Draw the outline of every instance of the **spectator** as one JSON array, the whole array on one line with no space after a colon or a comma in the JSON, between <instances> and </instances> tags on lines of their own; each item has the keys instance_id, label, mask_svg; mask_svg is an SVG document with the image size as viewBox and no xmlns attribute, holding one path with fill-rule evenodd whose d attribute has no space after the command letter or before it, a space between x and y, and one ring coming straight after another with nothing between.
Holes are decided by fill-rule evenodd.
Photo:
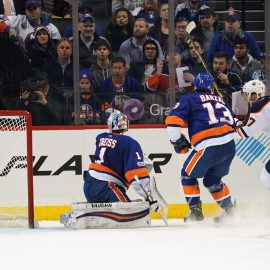
<instances>
[{"instance_id":1,"label":"spectator","mask_svg":"<svg viewBox=\"0 0 270 270\"><path fill-rule=\"evenodd\" d=\"M131 64L142 61L143 60L143 56L142 47L145 41L150 39L154 40L154 39L148 36L147 35L149 31L149 26L146 20L142 18L135 20L135 22L133 32L133 36L122 43L120 47L119 54L120 56L124 58L128 67L129 68ZM158 45L159 51L159 59L164 60L164 56L161 48L159 43L155 40L156 41Z\"/></svg>"},{"instance_id":2,"label":"spectator","mask_svg":"<svg viewBox=\"0 0 270 270\"><path fill-rule=\"evenodd\" d=\"M34 38L29 40L26 44L27 53L28 57L29 58L31 63L31 67L36 68L40 68L52 59L56 58L56 46L57 40L51 39L50 37L49 30L44 26L40 26L35 28L34 34Z\"/></svg>"},{"instance_id":3,"label":"spectator","mask_svg":"<svg viewBox=\"0 0 270 270\"><path fill-rule=\"evenodd\" d=\"M157 61L158 57L158 43L153 40L146 40L143 45L143 62L138 62L132 65L128 72L128 74L139 81L141 85L144 89L144 92L148 92L144 96L144 116L140 119L140 123L162 123L163 118L159 116L154 116L151 113L151 106L154 104L158 104L163 105L163 95L160 93L154 92L146 88L146 84L148 79L156 70Z\"/></svg>"},{"instance_id":4,"label":"spectator","mask_svg":"<svg viewBox=\"0 0 270 270\"><path fill-rule=\"evenodd\" d=\"M126 8L131 12L136 8L141 6L142 2L142 0L135 1L131 0L114 0L110 1L112 2L112 13L113 13L119 8L125 7Z\"/></svg>"},{"instance_id":5,"label":"spectator","mask_svg":"<svg viewBox=\"0 0 270 270\"><path fill-rule=\"evenodd\" d=\"M41 70L45 72L49 75L50 79L55 86L60 87L73 87L73 67L71 59L72 51L72 44L70 40L66 38L61 38L63 39L60 39L57 45L57 58L52 60L44 65L41 69Z\"/></svg>"},{"instance_id":6,"label":"spectator","mask_svg":"<svg viewBox=\"0 0 270 270\"><path fill-rule=\"evenodd\" d=\"M260 61L260 69L257 70L253 72L252 76L252 80L259 80L265 83L266 83L266 79L265 74L266 67L265 54L262 54Z\"/></svg>"},{"instance_id":7,"label":"spectator","mask_svg":"<svg viewBox=\"0 0 270 270\"><path fill-rule=\"evenodd\" d=\"M83 68L89 68L94 62L95 64L96 58L94 48L95 43L99 40L104 38L95 33L95 20L93 16L89 14L85 14L87 15L82 16L80 20L81 25L79 35L79 58L80 66Z\"/></svg>"},{"instance_id":8,"label":"spectator","mask_svg":"<svg viewBox=\"0 0 270 270\"><path fill-rule=\"evenodd\" d=\"M95 124L99 123L98 107L100 106L100 103L98 103L98 97L94 95L95 89L94 85L95 83L93 75L90 70L84 69L80 71L80 82L79 80L80 88L80 115L81 123L84 124L91 124L95 123Z\"/></svg>"},{"instance_id":9,"label":"spectator","mask_svg":"<svg viewBox=\"0 0 270 270\"><path fill-rule=\"evenodd\" d=\"M96 61L90 68L93 74L94 82L95 87L99 87L99 86L102 82L110 77L111 77L111 66L110 55L111 49L109 43L104 39L100 39L95 43L94 48L95 53L96 57Z\"/></svg>"},{"instance_id":10,"label":"spectator","mask_svg":"<svg viewBox=\"0 0 270 270\"><path fill-rule=\"evenodd\" d=\"M29 78L24 82L22 87L23 91L19 100L17 109L22 110L26 110L31 113L33 125L64 125L64 112L63 108L64 100L63 96L57 91L52 89L47 74L43 72L38 72L33 78Z\"/></svg>"},{"instance_id":11,"label":"spectator","mask_svg":"<svg viewBox=\"0 0 270 270\"><path fill-rule=\"evenodd\" d=\"M14 16L20 14L25 14L25 0L1 0L0 3L0 17L3 18L10 16Z\"/></svg>"},{"instance_id":12,"label":"spectator","mask_svg":"<svg viewBox=\"0 0 270 270\"><path fill-rule=\"evenodd\" d=\"M124 8L118 8L114 13L112 17L112 22L109 24L105 33L105 36L109 42L114 53L118 53L119 50L122 43L126 40L131 37L133 33L134 21L133 17L131 13L128 9Z\"/></svg>"},{"instance_id":13,"label":"spectator","mask_svg":"<svg viewBox=\"0 0 270 270\"><path fill-rule=\"evenodd\" d=\"M191 36L201 40L204 51L207 52L213 39L216 34L222 32L223 28L219 22L218 23L217 17L214 11L210 8L205 8L200 11L199 19L199 23L195 29L190 33Z\"/></svg>"},{"instance_id":14,"label":"spectator","mask_svg":"<svg viewBox=\"0 0 270 270\"><path fill-rule=\"evenodd\" d=\"M246 41L245 39L237 38L235 39L234 48L234 55L232 59L230 60L229 64L229 68L239 74L243 84L251 80L252 79L252 75L254 71L259 69L260 67L260 63L249 54L249 45Z\"/></svg>"},{"instance_id":15,"label":"spectator","mask_svg":"<svg viewBox=\"0 0 270 270\"><path fill-rule=\"evenodd\" d=\"M176 19L174 24L175 26L175 44L177 48L181 51L181 56L183 60L187 60L188 58L188 46L189 48L187 41L190 38L188 33L186 32L186 28L189 22L186 18L182 17L180 17Z\"/></svg>"},{"instance_id":16,"label":"spectator","mask_svg":"<svg viewBox=\"0 0 270 270\"><path fill-rule=\"evenodd\" d=\"M163 93L167 93L169 90L169 67L168 65L169 55L167 51L166 56L166 62L159 60L157 62L156 67L156 71L150 76L149 77L146 83L146 85L147 89L154 92ZM175 51L175 55L174 59L175 63L175 69L181 67L181 52L176 46ZM179 84L177 78L177 76L175 76L175 82L176 92L179 92Z\"/></svg>"},{"instance_id":17,"label":"spectator","mask_svg":"<svg viewBox=\"0 0 270 270\"><path fill-rule=\"evenodd\" d=\"M129 75L138 80L143 87L144 87L146 82L151 74L155 71L158 57L159 56L158 45L156 41L152 40L146 40L143 45L143 61L132 64L129 70L128 71L128 75Z\"/></svg>"},{"instance_id":18,"label":"spectator","mask_svg":"<svg viewBox=\"0 0 270 270\"><path fill-rule=\"evenodd\" d=\"M237 73L233 71L228 68L229 60L228 55L224 52L217 52L214 56L212 67L213 72L213 76L216 82L219 89L220 89L223 96L223 99L227 101L231 106L232 103L232 93L234 92L241 91L242 89L242 83L241 79Z\"/></svg>"},{"instance_id":19,"label":"spectator","mask_svg":"<svg viewBox=\"0 0 270 270\"><path fill-rule=\"evenodd\" d=\"M80 30L80 21L81 17L87 14L92 14L92 8L87 5L80 5L78 8L78 20L79 18L78 25L78 30ZM67 26L65 30L65 37L70 38L72 38L73 34L72 24L71 24ZM103 32L100 26L96 24L95 25L95 31L99 36L103 36Z\"/></svg>"},{"instance_id":20,"label":"spectator","mask_svg":"<svg viewBox=\"0 0 270 270\"><path fill-rule=\"evenodd\" d=\"M160 17L159 15L158 8L158 0L143 0L143 2L141 6L134 9L132 13L132 14L136 19L141 18L143 18L148 22L149 26L150 27L156 24Z\"/></svg>"},{"instance_id":21,"label":"spectator","mask_svg":"<svg viewBox=\"0 0 270 270\"><path fill-rule=\"evenodd\" d=\"M18 38L19 45L26 51L26 43L27 39L31 37L34 33L35 27L40 26L45 26L48 28L51 38L59 40L61 37L57 27L41 15L42 8L41 7L41 2L38 0L27 0L25 5L26 9L25 11L26 15L8 16L4 22L14 30L14 37Z\"/></svg>"},{"instance_id":22,"label":"spectator","mask_svg":"<svg viewBox=\"0 0 270 270\"><path fill-rule=\"evenodd\" d=\"M184 17L185 18L189 21L194 21L198 26L199 22L199 15L202 9L209 7L205 5L206 0L185 0L184 3L178 4L175 10L175 15L176 19L180 17Z\"/></svg>"},{"instance_id":23,"label":"spectator","mask_svg":"<svg viewBox=\"0 0 270 270\"><path fill-rule=\"evenodd\" d=\"M261 52L255 39L251 33L245 31L240 28L241 23L240 22L239 15L234 11L229 11L225 18L225 30L215 36L212 42L208 51L208 55L207 57L209 62L211 62L215 53L222 51L226 52L230 60L234 54L234 42L237 37L244 38L249 46L250 52L249 52L251 56L257 59L260 59Z\"/></svg>"},{"instance_id":24,"label":"spectator","mask_svg":"<svg viewBox=\"0 0 270 270\"><path fill-rule=\"evenodd\" d=\"M202 60L206 63L204 55L205 55L201 40L197 39L193 39L192 42L190 39L189 44L189 53L188 60L184 61L183 60L183 65L189 67L189 71L184 73L183 77L186 82L190 82L193 83L195 78L195 77L198 73L205 72L205 69Z\"/></svg>"},{"instance_id":25,"label":"spectator","mask_svg":"<svg viewBox=\"0 0 270 270\"><path fill-rule=\"evenodd\" d=\"M42 0L43 11L44 15L48 17L49 18L71 18L72 12L72 7L71 3L67 3L70 1L60 0Z\"/></svg>"},{"instance_id":26,"label":"spectator","mask_svg":"<svg viewBox=\"0 0 270 270\"><path fill-rule=\"evenodd\" d=\"M126 63L124 58L120 57L116 57L112 59L112 76L101 83L100 88L99 86L98 92L103 102L103 111L111 107L116 109L122 111L123 107L125 101L131 97L129 96L139 96L137 94L141 93L143 89L142 88L137 80L127 75L126 74ZM127 95L123 95L124 92Z\"/></svg>"},{"instance_id":27,"label":"spectator","mask_svg":"<svg viewBox=\"0 0 270 270\"><path fill-rule=\"evenodd\" d=\"M169 7L168 3L163 3L162 5L161 3L159 10L160 14L160 18L156 24L150 28L149 32L149 36L150 36L159 42L160 45L164 52L166 50L168 46L169 28Z\"/></svg>"}]
</instances>

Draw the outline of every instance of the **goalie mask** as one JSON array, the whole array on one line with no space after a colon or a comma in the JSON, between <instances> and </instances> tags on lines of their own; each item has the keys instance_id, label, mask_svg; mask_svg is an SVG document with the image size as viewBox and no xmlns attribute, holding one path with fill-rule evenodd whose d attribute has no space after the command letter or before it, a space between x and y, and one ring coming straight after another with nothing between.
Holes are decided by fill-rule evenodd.
<instances>
[{"instance_id":1,"label":"goalie mask","mask_svg":"<svg viewBox=\"0 0 270 270\"><path fill-rule=\"evenodd\" d=\"M243 89L242 91L247 95L248 101L254 102L255 101L260 98L264 97L265 95L265 85L262 81L258 80L252 80L244 84Z\"/></svg>"},{"instance_id":2,"label":"goalie mask","mask_svg":"<svg viewBox=\"0 0 270 270\"><path fill-rule=\"evenodd\" d=\"M112 112L108 119L107 124L110 131L111 132L115 132L120 133L128 131L128 126L129 122L127 116L121 112L119 111L114 111L116 112Z\"/></svg>"},{"instance_id":3,"label":"goalie mask","mask_svg":"<svg viewBox=\"0 0 270 270\"><path fill-rule=\"evenodd\" d=\"M215 82L213 78L210 74L202 72L201 73L197 73L199 74L195 77L194 82L195 91L200 92L212 92L214 82Z\"/></svg>"}]
</instances>

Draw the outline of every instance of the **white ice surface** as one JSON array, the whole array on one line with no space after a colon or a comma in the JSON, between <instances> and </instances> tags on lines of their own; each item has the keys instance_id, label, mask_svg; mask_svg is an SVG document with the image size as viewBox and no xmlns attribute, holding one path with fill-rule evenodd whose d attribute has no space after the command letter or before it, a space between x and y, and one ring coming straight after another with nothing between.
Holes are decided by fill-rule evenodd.
<instances>
[{"instance_id":1,"label":"white ice surface","mask_svg":"<svg viewBox=\"0 0 270 270\"><path fill-rule=\"evenodd\" d=\"M0 269L6 270L21 269L33 269L37 270L44 269L98 269L153 269L183 269L187 270L194 269L215 269L266 270L270 269L270 218L260 218L256 220L249 218L236 220L230 224L222 225L213 224L211 219L207 219L199 224L186 224L181 220L169 220L169 227L164 227L161 220L153 220L152 228L133 229L67 230L59 222L41 222L39 229L0 229Z\"/></svg>"}]
</instances>

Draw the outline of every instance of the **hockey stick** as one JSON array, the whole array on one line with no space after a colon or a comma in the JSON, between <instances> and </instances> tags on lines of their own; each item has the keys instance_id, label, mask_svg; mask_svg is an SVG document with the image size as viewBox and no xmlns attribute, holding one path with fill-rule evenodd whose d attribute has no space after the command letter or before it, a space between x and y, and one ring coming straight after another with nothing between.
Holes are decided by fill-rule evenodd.
<instances>
[{"instance_id":1,"label":"hockey stick","mask_svg":"<svg viewBox=\"0 0 270 270\"><path fill-rule=\"evenodd\" d=\"M190 44L191 42L206 72L207 73L213 78L214 82L213 86L217 94L222 98L223 98L223 93L222 95L221 91L218 86L213 76L205 63L204 59L203 59L198 51L195 46L194 42L191 37L190 40ZM247 113L244 120L243 119L241 126L240 124L239 128L246 125L248 122L250 116L250 112L251 108L250 104L248 101L248 106ZM186 31L189 35L190 34L192 30L196 27L196 25L194 21L192 21L187 25L186 30ZM238 128L237 126L236 128Z\"/></svg>"},{"instance_id":2,"label":"hockey stick","mask_svg":"<svg viewBox=\"0 0 270 270\"><path fill-rule=\"evenodd\" d=\"M190 44L191 42L193 46L195 51L197 54L206 72L207 73L213 78L214 82L213 86L217 94L222 98L223 98L223 96L218 86L217 85L213 76L209 70L205 62L196 48L194 42L192 38L190 38ZM192 30L196 27L196 25L194 21L192 21L187 25L186 30L186 31L189 35L190 34Z\"/></svg>"},{"instance_id":3,"label":"hockey stick","mask_svg":"<svg viewBox=\"0 0 270 270\"><path fill-rule=\"evenodd\" d=\"M157 198L155 201L151 194L148 194L147 192L141 184L139 179L138 176L134 176L135 179L138 184L141 188L145 194L147 198L147 199L150 203L150 204L156 201L160 204L161 208L162 206L164 210L164 212L161 211L159 206L159 208L156 211L160 216L164 222L166 226L168 226L167 219L167 214L168 208L167 204L161 195L158 191L156 187L155 180L150 179L150 190L152 185L152 187ZM151 185L151 181L153 181L155 182Z\"/></svg>"}]
</instances>

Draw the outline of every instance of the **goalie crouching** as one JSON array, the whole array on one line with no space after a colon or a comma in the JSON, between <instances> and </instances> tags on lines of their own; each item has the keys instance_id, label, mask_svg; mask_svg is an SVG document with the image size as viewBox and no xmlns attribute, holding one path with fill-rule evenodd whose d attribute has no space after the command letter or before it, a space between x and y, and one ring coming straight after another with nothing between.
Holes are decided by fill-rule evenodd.
<instances>
[{"instance_id":1,"label":"goalie crouching","mask_svg":"<svg viewBox=\"0 0 270 270\"><path fill-rule=\"evenodd\" d=\"M154 178L150 179L149 173L141 147L137 141L130 137L122 134L128 130L128 117L119 111L114 111L108 119L108 123L109 132L100 133L96 138L96 149L94 157L88 171L84 171L84 193L88 203L76 203L72 205L72 212L62 215L60 220L66 227L78 229L83 228L115 228L120 227L133 228L150 226L151 221L150 214L150 210L153 209L161 214L166 224L167 204L157 190ZM131 201L126 192L131 185L137 193L145 199L138 201ZM164 211L160 212L163 206Z\"/></svg>"}]
</instances>

